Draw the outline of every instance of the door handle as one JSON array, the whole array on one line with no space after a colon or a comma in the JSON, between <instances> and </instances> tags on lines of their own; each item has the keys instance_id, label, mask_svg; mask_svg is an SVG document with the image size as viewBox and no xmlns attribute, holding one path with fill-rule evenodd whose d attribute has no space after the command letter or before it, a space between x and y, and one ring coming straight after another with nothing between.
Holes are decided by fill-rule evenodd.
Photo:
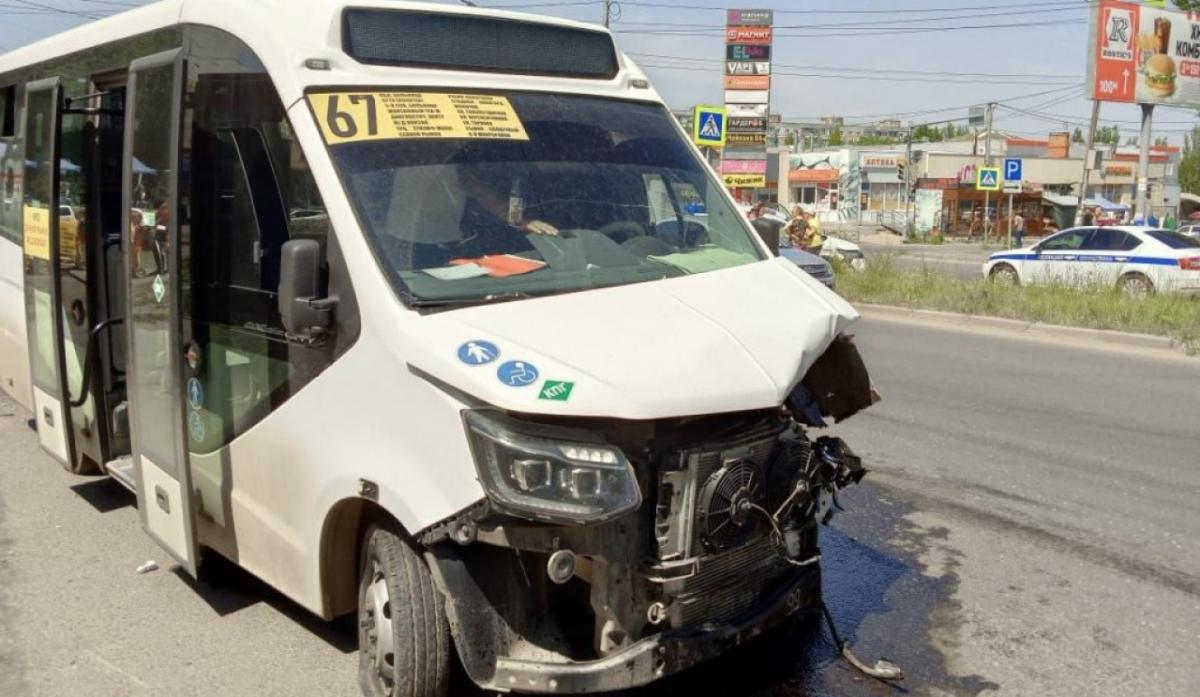
<instances>
[{"instance_id":1,"label":"door handle","mask_svg":"<svg viewBox=\"0 0 1200 697\"><path fill-rule=\"evenodd\" d=\"M81 382L79 398L69 400L70 408L80 408L86 401L89 393L87 388L90 383L92 366L96 349L98 334L114 325L123 323L123 318L112 318L94 326L89 334L88 342L85 353L83 374ZM68 400L71 395L67 394Z\"/></svg>"}]
</instances>

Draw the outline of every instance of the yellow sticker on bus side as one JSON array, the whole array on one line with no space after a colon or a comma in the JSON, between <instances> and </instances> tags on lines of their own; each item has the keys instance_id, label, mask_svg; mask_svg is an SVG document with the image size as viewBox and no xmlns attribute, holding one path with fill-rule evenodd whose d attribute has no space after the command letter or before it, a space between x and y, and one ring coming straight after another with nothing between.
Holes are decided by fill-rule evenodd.
<instances>
[{"instance_id":1,"label":"yellow sticker on bus side","mask_svg":"<svg viewBox=\"0 0 1200 697\"><path fill-rule=\"evenodd\" d=\"M343 93L313 93L307 97L327 144L335 145L373 140L388 140L444 138L508 140L529 140L521 121L507 98L499 95L409 92L347 92Z\"/></svg>"},{"instance_id":2,"label":"yellow sticker on bus side","mask_svg":"<svg viewBox=\"0 0 1200 697\"><path fill-rule=\"evenodd\" d=\"M27 203L23 209L23 237L24 251L27 256L42 259L47 261L51 260L50 251L50 211L45 208L39 208Z\"/></svg>"}]
</instances>

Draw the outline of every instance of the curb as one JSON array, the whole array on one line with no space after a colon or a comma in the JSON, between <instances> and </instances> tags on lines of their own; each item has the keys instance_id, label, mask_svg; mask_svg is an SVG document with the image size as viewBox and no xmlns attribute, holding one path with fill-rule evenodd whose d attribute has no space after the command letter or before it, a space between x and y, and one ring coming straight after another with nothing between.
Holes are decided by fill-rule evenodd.
<instances>
[{"instance_id":1,"label":"curb","mask_svg":"<svg viewBox=\"0 0 1200 697\"><path fill-rule=\"evenodd\" d=\"M1184 354L1183 346L1169 337L1044 323L980 315L973 315L869 303L853 304L864 317L900 321L912 321L981 327L1005 331L1010 333L1047 338L1082 340L1109 346L1168 351Z\"/></svg>"}]
</instances>

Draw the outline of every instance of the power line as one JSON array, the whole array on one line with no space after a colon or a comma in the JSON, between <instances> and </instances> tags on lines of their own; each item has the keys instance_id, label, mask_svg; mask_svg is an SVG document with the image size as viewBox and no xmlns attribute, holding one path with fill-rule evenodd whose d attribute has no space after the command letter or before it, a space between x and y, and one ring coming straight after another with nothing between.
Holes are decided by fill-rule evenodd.
<instances>
[{"instance_id":1,"label":"power line","mask_svg":"<svg viewBox=\"0 0 1200 697\"><path fill-rule=\"evenodd\" d=\"M805 38L816 39L895 35L970 30L1016 28L1030 29L1041 28L1057 28L1070 25L1081 25L1087 23L1087 19L1068 20L1032 27L1026 22L947 26L915 27L903 29L878 29L866 28L853 32L829 32L817 34L789 33L775 33L774 38ZM625 30L617 28L613 31L628 35L687 36L697 37L723 35L724 30L708 31L634 30Z\"/></svg>"},{"instance_id":2,"label":"power line","mask_svg":"<svg viewBox=\"0 0 1200 697\"><path fill-rule=\"evenodd\" d=\"M98 19L98 16L84 12L63 8L59 8L34 2L31 0L10 0L23 6L44 10L49 12L76 16L87 19Z\"/></svg>"},{"instance_id":3,"label":"power line","mask_svg":"<svg viewBox=\"0 0 1200 697\"><path fill-rule=\"evenodd\" d=\"M986 5L928 8L904 8L859 10L853 9L834 9L772 10L776 15L835 14L849 14L853 15L864 14L880 14L895 15L909 13L925 13L982 10L995 10L996 4ZM622 0L622 4L632 6L691 11L728 11L728 7L718 6L676 5L642 0ZM1070 4L1078 8L1082 5L1077 2L1026 2L1004 5L1008 8L1039 7Z\"/></svg>"},{"instance_id":4,"label":"power line","mask_svg":"<svg viewBox=\"0 0 1200 697\"><path fill-rule=\"evenodd\" d=\"M940 17L923 17L856 22L845 22L826 24L796 24L774 25L773 29L777 31L781 29L802 29L806 30L836 28L868 28L878 25L889 27L899 24L907 24L992 17L1025 16L1036 14L1043 14L1069 12L1077 12L1082 9L1080 5L1072 3L1067 7L1017 11L1002 11L986 13L979 13ZM709 23L622 22L622 26L639 25L649 25L657 27L666 27L704 29L716 31L724 31L724 25L716 25Z\"/></svg>"},{"instance_id":5,"label":"power line","mask_svg":"<svg viewBox=\"0 0 1200 697\"><path fill-rule=\"evenodd\" d=\"M938 108L904 112L896 112L869 114L846 114L843 118L864 119L900 119L923 116L961 110L980 105L980 102L976 101L968 104ZM1076 90L1080 86L1072 85L1027 94L1004 97L1001 101L1009 102L1020 101L1057 93L1069 90ZM825 117L821 116L811 116L791 117L798 120L815 120Z\"/></svg>"},{"instance_id":6,"label":"power line","mask_svg":"<svg viewBox=\"0 0 1200 697\"><path fill-rule=\"evenodd\" d=\"M895 68L887 68L881 72L927 76L1001 78L1039 78L1055 80L1060 79L1067 79L1078 81L1082 76L1075 74L1009 73L990 73L916 70ZM627 55L649 58L715 65L723 65L725 61L721 59L704 58L687 56L679 56L630 51ZM808 70L835 70L839 71L874 70L874 68L863 66L823 66L779 63L772 61L772 68Z\"/></svg>"},{"instance_id":7,"label":"power line","mask_svg":"<svg viewBox=\"0 0 1200 697\"><path fill-rule=\"evenodd\" d=\"M966 78L886 75L847 75L842 73L799 72L781 71L775 70L772 75L776 77L791 77L867 81L910 82L942 84L1016 85L1046 85L1046 80L1012 79L986 80L978 78ZM666 65L651 63L643 63L642 67L664 70L671 70L695 72L695 66L677 65Z\"/></svg>"}]
</instances>

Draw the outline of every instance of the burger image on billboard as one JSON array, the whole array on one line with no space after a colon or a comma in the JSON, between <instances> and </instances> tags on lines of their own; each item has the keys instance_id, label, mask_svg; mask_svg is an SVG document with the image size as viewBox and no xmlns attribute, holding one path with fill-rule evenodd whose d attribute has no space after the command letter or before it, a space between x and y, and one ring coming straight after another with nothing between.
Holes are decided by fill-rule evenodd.
<instances>
[{"instance_id":1,"label":"burger image on billboard","mask_svg":"<svg viewBox=\"0 0 1200 697\"><path fill-rule=\"evenodd\" d=\"M1150 56L1145 62L1144 69L1145 83L1152 96L1161 99L1174 95L1176 74L1174 60L1169 56L1161 53Z\"/></svg>"}]
</instances>

